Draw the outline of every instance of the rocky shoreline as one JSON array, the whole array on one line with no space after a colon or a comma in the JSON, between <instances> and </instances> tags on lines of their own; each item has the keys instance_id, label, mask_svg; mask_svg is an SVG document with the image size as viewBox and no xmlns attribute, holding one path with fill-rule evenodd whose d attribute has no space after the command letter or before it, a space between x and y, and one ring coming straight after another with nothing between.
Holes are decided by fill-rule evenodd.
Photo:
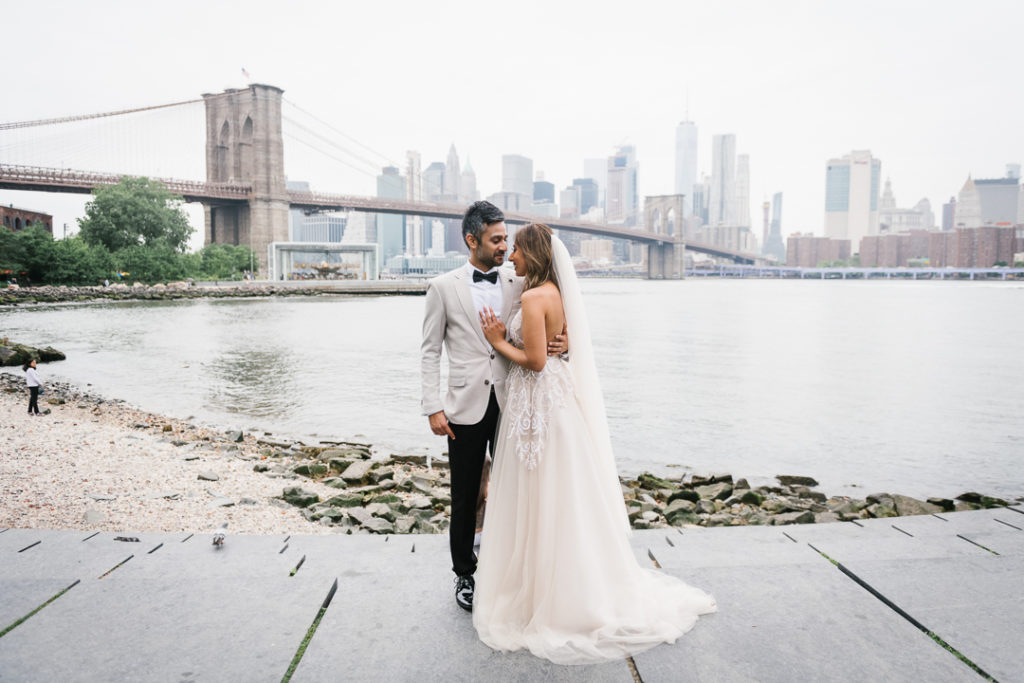
<instances>
[{"instance_id":1,"label":"rocky shoreline","mask_svg":"<svg viewBox=\"0 0 1024 683\"><path fill-rule=\"evenodd\" d=\"M42 303L70 303L103 300L119 301L138 300L174 300L208 298L236 298L286 296L319 296L332 293L330 289L310 286L279 285L249 281L237 284L209 286L197 286L187 282L173 282L165 284L146 285L138 282L131 285L120 283L104 286L36 286L27 288L14 286L0 289L0 306L11 306ZM355 293L346 290L346 294Z\"/></svg>"},{"instance_id":2,"label":"rocky shoreline","mask_svg":"<svg viewBox=\"0 0 1024 683\"><path fill-rule=\"evenodd\" d=\"M18 376L0 372L0 407L11 425L0 433L0 446L16 457L0 459L0 526L106 529L122 531L205 531L226 520L235 533L442 533L449 527L450 483L447 460L421 455L375 454L369 444L341 441L307 443L262 432L222 431L137 410L117 400L109 401L67 385L49 382L43 402L49 417L27 418L24 413L24 380ZM894 493L874 493L861 499L823 494L810 476L778 475L778 485L753 487L730 474L665 478L646 473L620 480L632 527L777 525L847 521L1008 505L1007 501L967 491L955 499L933 498L924 501ZM63 505L47 505L47 498L61 498ZM61 468L63 477L51 477L53 468ZM60 491L47 490L60 478ZM25 435L17 420L31 428ZM122 460L127 473L117 471Z\"/></svg>"}]
</instances>

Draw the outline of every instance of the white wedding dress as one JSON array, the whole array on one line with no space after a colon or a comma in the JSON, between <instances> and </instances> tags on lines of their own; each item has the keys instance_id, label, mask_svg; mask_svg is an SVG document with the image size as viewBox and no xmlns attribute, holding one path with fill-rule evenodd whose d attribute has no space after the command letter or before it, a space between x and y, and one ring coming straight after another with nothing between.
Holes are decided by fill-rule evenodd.
<instances>
[{"instance_id":1,"label":"white wedding dress","mask_svg":"<svg viewBox=\"0 0 1024 683\"><path fill-rule=\"evenodd\" d=\"M508 392L499 426L476 577L473 622L483 643L500 651L528 648L533 654L560 664L588 664L626 657L663 643L671 643L694 626L699 616L717 610L712 596L675 578L639 564L630 545L627 513L611 450L586 319L574 272L564 246L554 237L555 263L570 335L570 361L551 356L539 373L513 364L506 383ZM508 325L510 341L522 349L521 314L515 315Z\"/></svg>"}]
</instances>

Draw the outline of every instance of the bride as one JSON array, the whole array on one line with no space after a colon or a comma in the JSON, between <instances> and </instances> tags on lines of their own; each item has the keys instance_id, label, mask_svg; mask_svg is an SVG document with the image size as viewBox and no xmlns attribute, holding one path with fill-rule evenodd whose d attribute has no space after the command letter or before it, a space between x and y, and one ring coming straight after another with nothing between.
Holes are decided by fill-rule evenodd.
<instances>
[{"instance_id":1,"label":"bride","mask_svg":"<svg viewBox=\"0 0 1024 683\"><path fill-rule=\"evenodd\" d=\"M613 455L582 297L568 250L546 225L532 224L516 232L512 260L517 275L525 277L520 310L505 326L487 309L480 316L489 343L512 362L507 381L508 394L499 427L477 572L473 622L483 643L502 651L524 649L559 664L586 664L622 658L664 643L671 643L695 625L698 616L717 610L712 596L673 577L639 566L629 542L629 524ZM562 330L564 321L568 325L571 349L568 359L546 356L547 341Z\"/></svg>"}]
</instances>

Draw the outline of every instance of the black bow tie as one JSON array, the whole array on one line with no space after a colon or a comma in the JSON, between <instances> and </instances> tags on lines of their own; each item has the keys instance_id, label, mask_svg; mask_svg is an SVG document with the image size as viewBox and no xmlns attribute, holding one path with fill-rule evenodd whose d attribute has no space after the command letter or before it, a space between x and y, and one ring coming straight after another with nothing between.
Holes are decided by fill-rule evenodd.
<instances>
[{"instance_id":1,"label":"black bow tie","mask_svg":"<svg viewBox=\"0 0 1024 683\"><path fill-rule=\"evenodd\" d=\"M498 272L494 271L489 273L483 273L474 269L473 274L473 281L474 283L486 280L493 284L497 284Z\"/></svg>"}]
</instances>

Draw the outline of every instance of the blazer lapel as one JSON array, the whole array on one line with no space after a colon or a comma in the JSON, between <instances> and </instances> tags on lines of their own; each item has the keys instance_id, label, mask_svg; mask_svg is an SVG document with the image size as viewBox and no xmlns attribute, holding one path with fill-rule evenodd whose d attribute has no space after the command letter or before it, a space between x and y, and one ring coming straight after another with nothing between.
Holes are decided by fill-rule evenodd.
<instances>
[{"instance_id":1,"label":"blazer lapel","mask_svg":"<svg viewBox=\"0 0 1024 683\"><path fill-rule=\"evenodd\" d=\"M487 349L490 346L485 337L479 321L479 316L474 305L467 278L464 272L460 272L455 275L455 288L457 296L471 325L476 332L477 336Z\"/></svg>"},{"instance_id":2,"label":"blazer lapel","mask_svg":"<svg viewBox=\"0 0 1024 683\"><path fill-rule=\"evenodd\" d=\"M506 326L509 324L515 302L514 276L512 273L504 272L508 269L499 270L499 278L502 289L502 303L501 320Z\"/></svg>"}]
</instances>

